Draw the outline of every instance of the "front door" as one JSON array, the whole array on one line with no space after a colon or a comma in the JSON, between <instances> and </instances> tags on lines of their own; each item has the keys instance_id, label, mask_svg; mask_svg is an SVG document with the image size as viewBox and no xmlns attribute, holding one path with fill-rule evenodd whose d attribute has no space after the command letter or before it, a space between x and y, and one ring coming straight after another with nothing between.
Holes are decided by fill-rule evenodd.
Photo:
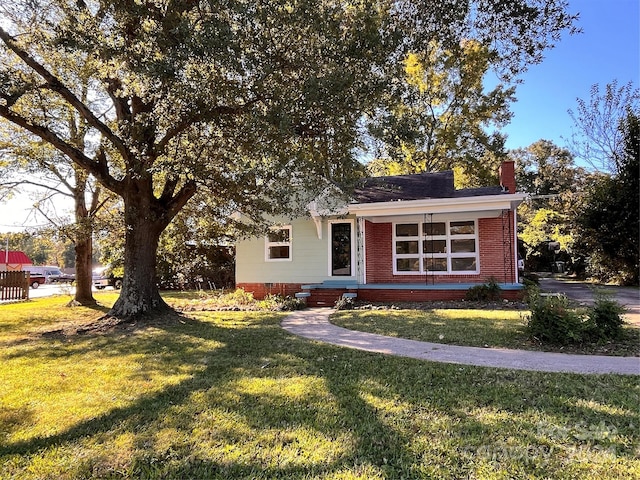
<instances>
[{"instance_id":1,"label":"front door","mask_svg":"<svg viewBox=\"0 0 640 480\"><path fill-rule=\"evenodd\" d=\"M353 222L330 222L331 232L331 276L353 276L353 259L352 228Z\"/></svg>"}]
</instances>

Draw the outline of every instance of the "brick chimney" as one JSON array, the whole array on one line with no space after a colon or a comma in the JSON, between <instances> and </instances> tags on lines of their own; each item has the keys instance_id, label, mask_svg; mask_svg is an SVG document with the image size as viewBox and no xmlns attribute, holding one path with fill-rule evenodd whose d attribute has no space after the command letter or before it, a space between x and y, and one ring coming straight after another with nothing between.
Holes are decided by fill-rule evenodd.
<instances>
[{"instance_id":1,"label":"brick chimney","mask_svg":"<svg viewBox=\"0 0 640 480\"><path fill-rule=\"evenodd\" d=\"M499 168L499 176L500 186L507 190L511 194L516 193L515 170L515 162L512 160L507 160L502 162L501 166Z\"/></svg>"}]
</instances>

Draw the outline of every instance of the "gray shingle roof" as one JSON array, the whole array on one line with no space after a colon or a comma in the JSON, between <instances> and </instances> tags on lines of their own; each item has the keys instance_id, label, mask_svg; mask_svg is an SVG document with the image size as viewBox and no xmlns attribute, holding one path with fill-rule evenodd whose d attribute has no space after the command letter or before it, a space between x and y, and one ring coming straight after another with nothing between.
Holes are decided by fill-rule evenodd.
<instances>
[{"instance_id":1,"label":"gray shingle roof","mask_svg":"<svg viewBox=\"0 0 640 480\"><path fill-rule=\"evenodd\" d=\"M456 190L454 186L454 180L453 171L394 176L374 177L365 179L359 187L355 189L354 196L355 203L372 203L428 199L469 197L487 195L498 195L503 193L501 186L475 188Z\"/></svg>"}]
</instances>

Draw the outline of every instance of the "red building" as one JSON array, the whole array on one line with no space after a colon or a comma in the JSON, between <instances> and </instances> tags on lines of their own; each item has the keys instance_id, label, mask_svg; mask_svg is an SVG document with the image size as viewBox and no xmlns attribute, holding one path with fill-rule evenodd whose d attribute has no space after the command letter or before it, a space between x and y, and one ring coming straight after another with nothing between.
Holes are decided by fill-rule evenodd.
<instances>
[{"instance_id":1,"label":"red building","mask_svg":"<svg viewBox=\"0 0 640 480\"><path fill-rule=\"evenodd\" d=\"M20 271L24 270L24 267L32 265L31 259L24 253L20 251L14 251L0 250L0 271Z\"/></svg>"}]
</instances>

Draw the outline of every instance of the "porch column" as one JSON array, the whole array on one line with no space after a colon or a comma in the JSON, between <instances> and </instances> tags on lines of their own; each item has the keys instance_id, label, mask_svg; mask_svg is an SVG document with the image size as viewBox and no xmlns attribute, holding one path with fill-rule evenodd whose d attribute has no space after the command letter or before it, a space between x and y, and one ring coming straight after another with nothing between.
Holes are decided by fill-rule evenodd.
<instances>
[{"instance_id":1,"label":"porch column","mask_svg":"<svg viewBox=\"0 0 640 480\"><path fill-rule=\"evenodd\" d=\"M366 284L366 250L365 219L359 216L356 220L356 279L358 284Z\"/></svg>"}]
</instances>

